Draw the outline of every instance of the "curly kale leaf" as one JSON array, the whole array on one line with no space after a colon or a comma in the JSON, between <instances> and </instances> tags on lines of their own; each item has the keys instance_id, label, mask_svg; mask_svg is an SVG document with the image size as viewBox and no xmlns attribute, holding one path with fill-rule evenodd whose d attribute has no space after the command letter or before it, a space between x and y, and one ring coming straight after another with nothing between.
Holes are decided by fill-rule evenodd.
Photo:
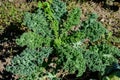
<instances>
[{"instance_id":1,"label":"curly kale leaf","mask_svg":"<svg viewBox=\"0 0 120 80\"><path fill-rule=\"evenodd\" d=\"M67 18L66 22L64 22L64 27L66 30L66 31L70 30L73 26L75 26L79 25L80 21L81 11L79 8L76 8L72 9L69 13L68 11Z\"/></svg>"},{"instance_id":2,"label":"curly kale leaf","mask_svg":"<svg viewBox=\"0 0 120 80\"><path fill-rule=\"evenodd\" d=\"M49 36L47 35L51 36L51 31L49 27L50 24L48 23L46 18L42 10L40 9L39 9L34 13L28 13L30 12L25 13L24 17L23 24L27 26L28 28L36 33L39 33L44 36Z\"/></svg>"},{"instance_id":3,"label":"curly kale leaf","mask_svg":"<svg viewBox=\"0 0 120 80\"><path fill-rule=\"evenodd\" d=\"M22 76L26 76L31 74L35 72L36 72L37 68L42 66L42 64L44 60L44 58L46 58L51 54L52 50L52 48L47 48L43 47L43 48L40 49L42 50L32 50L28 48L25 49L21 54L14 57L11 62L11 65L7 66L6 69L6 70L11 72L15 74L21 75Z\"/></svg>"},{"instance_id":4,"label":"curly kale leaf","mask_svg":"<svg viewBox=\"0 0 120 80\"><path fill-rule=\"evenodd\" d=\"M85 38L85 34L79 31L74 31L66 37L62 38L62 39L65 43L72 44L76 43L80 41Z\"/></svg>"},{"instance_id":5,"label":"curly kale leaf","mask_svg":"<svg viewBox=\"0 0 120 80\"><path fill-rule=\"evenodd\" d=\"M20 38L16 40L17 44L23 46L27 46L29 48L33 49L40 48L44 46L50 46L51 38L47 37L44 37L40 35L33 32L25 32L27 33L23 33L23 36L22 34Z\"/></svg>"},{"instance_id":6,"label":"curly kale leaf","mask_svg":"<svg viewBox=\"0 0 120 80\"><path fill-rule=\"evenodd\" d=\"M62 63L63 66L61 67L65 70L66 70L71 74L75 73L75 71L79 71L78 72L77 76L80 76L85 72L86 68L86 64L85 66L86 63L84 58L83 57L83 53L82 55L83 51L81 48L76 48L72 47L69 45L66 45L62 46L59 50L58 48L58 53L60 53L58 64Z\"/></svg>"},{"instance_id":7,"label":"curly kale leaf","mask_svg":"<svg viewBox=\"0 0 120 80\"><path fill-rule=\"evenodd\" d=\"M102 36L104 36L107 31L100 22L97 21L97 15L95 14L91 14L89 18L88 19L88 20L82 22L81 31L85 33L86 37L87 38L94 42L95 41L99 40L99 38L100 40Z\"/></svg>"},{"instance_id":8,"label":"curly kale leaf","mask_svg":"<svg viewBox=\"0 0 120 80\"><path fill-rule=\"evenodd\" d=\"M80 35L83 33L79 32L73 30L71 29L76 27L77 29L80 22L80 20L81 10L79 8L75 8L71 10L70 10L67 15L67 19L63 22L63 26L61 27L60 28L60 37L61 37L63 41L68 42L72 42L71 41L74 37L74 40L78 40L78 37L80 40ZM76 35L73 37L71 36ZM68 40L66 41L65 41L66 39ZM69 39L71 40L69 41L68 41ZM73 32L72 33L72 31L73 31ZM69 37L69 38L68 38L68 37Z\"/></svg>"},{"instance_id":9,"label":"curly kale leaf","mask_svg":"<svg viewBox=\"0 0 120 80\"><path fill-rule=\"evenodd\" d=\"M54 16L55 16L57 20L60 20L64 13L66 13L67 9L66 11L66 4L60 0L53 0L53 2L51 6L51 9L53 9Z\"/></svg>"},{"instance_id":10,"label":"curly kale leaf","mask_svg":"<svg viewBox=\"0 0 120 80\"><path fill-rule=\"evenodd\" d=\"M113 62L117 62L118 61L115 55L120 54L120 50L116 48L113 46L106 44L102 44L104 43L93 46L90 46L89 50L86 51L86 53L84 53L84 59L86 59L86 64L89 69L89 70L94 71L98 71L102 74L106 73L105 72L106 67L112 65Z\"/></svg>"}]
</instances>

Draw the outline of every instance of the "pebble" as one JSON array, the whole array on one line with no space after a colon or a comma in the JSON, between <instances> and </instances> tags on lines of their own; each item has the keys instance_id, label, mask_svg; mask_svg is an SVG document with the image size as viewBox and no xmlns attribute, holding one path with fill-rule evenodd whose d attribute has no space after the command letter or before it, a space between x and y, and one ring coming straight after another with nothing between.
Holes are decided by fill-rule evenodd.
<instances>
[{"instance_id":1,"label":"pebble","mask_svg":"<svg viewBox=\"0 0 120 80\"><path fill-rule=\"evenodd\" d=\"M15 0L9 0L9 2L13 2Z\"/></svg>"}]
</instances>

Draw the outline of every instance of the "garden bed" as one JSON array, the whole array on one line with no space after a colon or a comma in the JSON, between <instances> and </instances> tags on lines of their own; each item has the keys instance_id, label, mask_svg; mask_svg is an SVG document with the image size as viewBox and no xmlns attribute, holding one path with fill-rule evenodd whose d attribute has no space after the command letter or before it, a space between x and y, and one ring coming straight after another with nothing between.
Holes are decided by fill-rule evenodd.
<instances>
[{"instance_id":1,"label":"garden bed","mask_svg":"<svg viewBox=\"0 0 120 80\"><path fill-rule=\"evenodd\" d=\"M35 36L42 37L35 34L33 33L37 30L35 28L29 27L27 21L29 21L29 20L25 21L24 16L25 12L29 12L28 16L35 13L37 16L36 10L41 7L40 2L39 5L37 1L27 0L28 1L22 0L8 0L10 1L6 0L4 1L0 1L0 50L0 79L3 80L14 80L18 79L20 75L16 75L14 71L13 72L9 69L6 69L6 65L7 66L11 65L11 61L13 60L13 58L19 55L24 52L24 50L33 48L33 49L32 51L36 50L34 49L35 45L37 50L39 48L37 45L33 43L33 45L26 42L26 43L20 42L22 43L16 43L16 39L21 40L23 38L19 38L26 33L26 35L30 34L31 40L33 39L32 37ZM90 38L94 35L90 35L90 37L88 37L88 34L84 34L89 38L88 39L83 37L83 46L88 46L84 49L89 50L93 50L94 52L96 48L94 46L101 47L101 48L97 50L100 52L100 50L105 49L104 46L106 47L106 43L107 43L117 48L118 52L116 53L116 52L112 51L118 55L120 55L120 54L117 54L118 53L120 53L118 49L120 49L120 4L119 0L115 0L112 5L106 4L104 3L106 2L99 1L101 2L92 1L88 1L81 3L80 2L76 3L75 1L67 2L67 0L65 1L69 4L67 4L68 14L64 13L65 17L59 17L61 18L65 21L66 20L65 24L61 24L64 29L65 25L69 27L69 26L73 26L73 29L69 30L67 35L70 34L75 31L80 27L82 27L75 23L71 24L70 25L69 19L70 11L72 11L72 8L77 6L82 12L83 13L79 13L83 15L79 18L76 18L75 22L78 19L80 19L80 23L82 23L82 21L85 27L89 23L84 24L84 21L88 20L89 13L95 13L99 16L97 20L96 19L96 23L99 22L104 26L104 28L108 30L110 32L106 35L101 39L97 39ZM59 55L64 52L60 51L60 52L58 51L63 49L66 53L69 49L67 50L63 48L68 48L73 49L70 47L66 47L70 45L72 45L68 43L71 42L71 44L73 39L74 40L79 40L75 38L77 36L77 37L82 38L74 33L73 35L77 35L75 37L71 38L72 39L71 41L69 41L65 40L69 38L70 37L66 38L61 37L61 40L68 45L67 46L65 45L61 43L54 42L58 39L56 37L54 40L52 35L53 42L50 42L50 47L53 47L53 51L47 59L46 57L43 62L42 66L44 66L46 70L42 76L43 77L46 77L46 80L48 75L54 77L52 71L56 70L56 65L58 69L55 74L56 75L63 80L88 80L92 79L99 80L104 80L103 77L106 76L112 75L116 70L119 71L120 69L116 68L115 69L114 71L113 67L110 72L105 74L101 76L100 71L97 71L98 69L95 71L89 70L88 67L85 71L82 69L84 73L80 73L79 68L74 68L78 70L73 73L71 70L69 73L69 69L68 67L73 64L66 65L65 64L67 64L67 60L66 59L70 57L64 57L66 62L64 64L60 61L57 59L61 58L62 61L61 55L62 56L66 56L66 54ZM63 67L68 70L65 70L60 67L59 69L59 65L64 65L66 66ZM114 65L117 65L117 68L120 60L119 59L120 56L117 56L118 63ZM23 79L21 80L26 80L29 78L22 75ZM54 29L53 27L53 33L50 33L56 35L57 37L57 34ZM45 47L49 45L49 43L45 42L42 43L46 44ZM81 76L76 77L79 72ZM89 66L85 66L77 65L83 67L87 67ZM99 30L98 29L98 33L105 33L103 32L99 32ZM89 59L89 55L86 59L87 60ZM75 16L75 13L73 13L73 16ZM50 14L48 16L52 18ZM53 23L52 23L50 24L57 25ZM73 53L71 50L70 54ZM36 39L40 40L38 38L34 38ZM101 44L105 46L98 45ZM35 79L34 77L33 79L29 79L31 80ZM110 80L115 80L111 78ZM66 16L67 17L69 18L67 20ZM57 60L58 60L58 64L57 65ZM50 19L48 19L51 23ZM84 27L82 28L84 31ZM107 40L105 36L107 36ZM48 38L47 37L48 42L49 42ZM42 44L40 43L38 42L38 44ZM28 45L30 46L26 46L26 44ZM62 45L62 49L61 47L60 45ZM74 51L74 52L78 49L72 51ZM103 50L104 54L105 50ZM86 61L86 65L88 65L87 63ZM120 77L119 75L116 77ZM54 80L58 80L60 79L56 79ZM34 21L35 20L30 20L32 21ZM91 25L94 24L93 22ZM81 34L85 33L83 32L84 33L79 33ZM76 56L73 57L77 58ZM108 47L107 46L106 51ZM85 50L82 51L85 52ZM37 63L37 62L38 61L34 62ZM26 19L28 18L27 16ZM46 31L47 33L47 28ZM76 54L78 53L77 51ZM77 56L80 57L82 56ZM98 64L100 63L95 63ZM11 66L9 67L12 68Z\"/></svg>"}]
</instances>

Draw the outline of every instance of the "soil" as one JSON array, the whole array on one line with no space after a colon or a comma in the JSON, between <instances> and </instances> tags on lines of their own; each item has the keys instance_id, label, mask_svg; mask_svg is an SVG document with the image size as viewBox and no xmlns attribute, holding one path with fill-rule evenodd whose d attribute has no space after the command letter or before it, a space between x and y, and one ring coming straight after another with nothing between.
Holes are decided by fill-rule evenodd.
<instances>
[{"instance_id":1,"label":"soil","mask_svg":"<svg viewBox=\"0 0 120 80\"><path fill-rule=\"evenodd\" d=\"M18 23L11 22L11 24L5 28L2 34L0 34L0 80L15 80L15 78L18 77L9 72L5 71L5 66L9 64L10 64L10 60L11 60L14 55L15 57L15 55L20 53L24 48L19 46L15 43L15 39L21 35L25 30L21 29L20 30L21 25L22 24ZM106 28L110 31L112 31L114 36L120 38L120 2L117 2L120 0L116 1L118 0L115 1L113 6L107 5L107 7L105 7L104 3L100 3L89 1L82 4L79 4L80 7L82 11L82 14L85 14L81 16L81 20L84 20L88 17L86 17L89 13L94 12L98 14L99 16L99 21L103 23ZM15 6L16 7L22 10L23 9L24 11L26 7L27 9L26 5L22 5L25 4L29 4L29 8L34 9L33 7L37 6L36 5L36 3L30 3L29 0L27 0L29 2L26 2L26 0L4 0L7 2L9 1L9 2L14 4ZM98 77L94 77L98 75L98 73L96 72L93 73L89 71L85 72L81 78L75 80L89 80L91 78L96 78L94 79L98 80ZM63 80L74 80L75 76L75 75L70 74L72 75L69 75L65 76ZM117 46L118 47L120 48L120 43L118 43ZM2 3L2 1L0 0L0 6Z\"/></svg>"}]
</instances>

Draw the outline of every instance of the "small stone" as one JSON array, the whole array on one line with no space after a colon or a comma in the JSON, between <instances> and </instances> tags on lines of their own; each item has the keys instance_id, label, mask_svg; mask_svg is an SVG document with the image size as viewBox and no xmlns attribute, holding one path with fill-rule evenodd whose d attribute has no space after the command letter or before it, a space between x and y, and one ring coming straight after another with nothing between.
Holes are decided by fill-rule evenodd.
<instances>
[{"instance_id":1,"label":"small stone","mask_svg":"<svg viewBox=\"0 0 120 80\"><path fill-rule=\"evenodd\" d=\"M4 70L4 66L3 62L0 61L0 71L3 71Z\"/></svg>"},{"instance_id":2,"label":"small stone","mask_svg":"<svg viewBox=\"0 0 120 80\"><path fill-rule=\"evenodd\" d=\"M9 2L13 2L15 0L9 0Z\"/></svg>"},{"instance_id":3,"label":"small stone","mask_svg":"<svg viewBox=\"0 0 120 80\"><path fill-rule=\"evenodd\" d=\"M103 17L100 21L103 22L105 21Z\"/></svg>"}]
</instances>

